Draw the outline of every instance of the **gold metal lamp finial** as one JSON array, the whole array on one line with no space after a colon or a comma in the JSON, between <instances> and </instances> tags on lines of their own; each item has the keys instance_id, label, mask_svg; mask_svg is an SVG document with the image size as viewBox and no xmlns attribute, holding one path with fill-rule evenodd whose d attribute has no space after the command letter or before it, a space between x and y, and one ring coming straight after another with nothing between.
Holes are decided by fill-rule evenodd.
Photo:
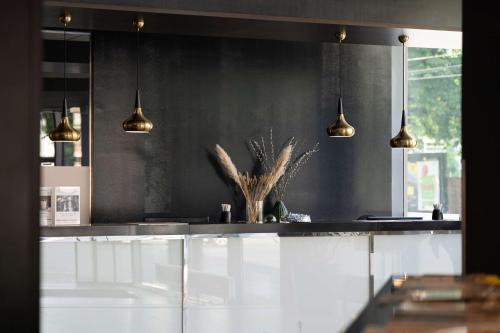
<instances>
[{"instance_id":1,"label":"gold metal lamp finial","mask_svg":"<svg viewBox=\"0 0 500 333\"><path fill-rule=\"evenodd\" d=\"M393 148L414 148L417 146L417 142L415 138L410 134L407 128L407 119L405 107L406 103L405 98L406 98L405 91L406 77L405 54L405 45L409 39L408 35L403 34L398 37L399 41L403 44L403 106L401 124L400 130L397 135L393 137L390 141L390 146Z\"/></svg>"},{"instance_id":2,"label":"gold metal lamp finial","mask_svg":"<svg viewBox=\"0 0 500 333\"><path fill-rule=\"evenodd\" d=\"M59 16L59 20L65 27L68 26L72 19L71 14L69 12L65 11Z\"/></svg>"},{"instance_id":3,"label":"gold metal lamp finial","mask_svg":"<svg viewBox=\"0 0 500 333\"><path fill-rule=\"evenodd\" d=\"M336 119L334 123L327 128L327 133L329 137L352 137L355 133L355 129L346 121L343 110L342 93L342 81L341 70L342 66L341 59L341 46L343 41L346 37L346 32L343 30L336 33L337 40L339 41L339 60L338 77L339 91L338 110Z\"/></svg>"},{"instance_id":4,"label":"gold metal lamp finial","mask_svg":"<svg viewBox=\"0 0 500 333\"><path fill-rule=\"evenodd\" d=\"M344 41L346 37L346 33L345 30L342 30L338 31L335 35L337 39L339 42L340 43Z\"/></svg>"},{"instance_id":5,"label":"gold metal lamp finial","mask_svg":"<svg viewBox=\"0 0 500 333\"><path fill-rule=\"evenodd\" d=\"M399 36L398 39L400 42L401 44L402 42L403 46L409 41L409 36L405 34L403 34Z\"/></svg>"},{"instance_id":6,"label":"gold metal lamp finial","mask_svg":"<svg viewBox=\"0 0 500 333\"><path fill-rule=\"evenodd\" d=\"M142 30L143 26L144 28L144 23L145 23L143 18L139 16L133 20L133 24L134 28L138 31Z\"/></svg>"}]
</instances>

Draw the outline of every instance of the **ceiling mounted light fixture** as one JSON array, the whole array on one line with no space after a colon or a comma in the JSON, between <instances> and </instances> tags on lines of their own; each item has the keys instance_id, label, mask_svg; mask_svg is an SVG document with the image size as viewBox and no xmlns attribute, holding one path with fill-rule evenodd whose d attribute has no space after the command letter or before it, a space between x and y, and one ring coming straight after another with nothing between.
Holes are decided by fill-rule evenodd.
<instances>
[{"instance_id":1,"label":"ceiling mounted light fixture","mask_svg":"<svg viewBox=\"0 0 500 333\"><path fill-rule=\"evenodd\" d=\"M141 105L140 101L139 80L140 48L140 32L144 25L144 19L139 17L133 21L133 25L137 32L137 60L136 77L136 90L134 110L132 114L129 118L124 121L122 125L124 130L129 133L150 133L153 127L153 123L149 119L144 116Z\"/></svg>"},{"instance_id":2,"label":"ceiling mounted light fixture","mask_svg":"<svg viewBox=\"0 0 500 333\"><path fill-rule=\"evenodd\" d=\"M73 128L68 117L68 108L66 94L67 89L66 76L67 48L66 35L66 31L67 27L71 20L71 15L66 12L59 17L59 21L64 24L64 60L63 73L64 79L64 95L62 109L62 117L61 121L57 127L50 131L49 136L50 140L56 142L74 142L80 140L80 132Z\"/></svg>"},{"instance_id":3,"label":"ceiling mounted light fixture","mask_svg":"<svg viewBox=\"0 0 500 333\"><path fill-rule=\"evenodd\" d=\"M414 148L417 146L417 142L415 138L408 132L407 127L407 118L405 108L406 103L405 88L406 73L405 58L406 44L409 39L408 35L402 34L404 35L399 36L399 40L402 44L403 48L403 105L402 115L401 126L399 133L389 141L392 148Z\"/></svg>"},{"instance_id":4,"label":"ceiling mounted light fixture","mask_svg":"<svg viewBox=\"0 0 500 333\"><path fill-rule=\"evenodd\" d=\"M329 137L351 137L355 134L355 130L345 119L343 110L342 95L342 76L341 72L342 68L342 43L346 36L346 31L341 31L336 33L336 36L339 42L339 50L338 81L339 90L338 109L336 121L332 125L327 128L327 133Z\"/></svg>"}]
</instances>

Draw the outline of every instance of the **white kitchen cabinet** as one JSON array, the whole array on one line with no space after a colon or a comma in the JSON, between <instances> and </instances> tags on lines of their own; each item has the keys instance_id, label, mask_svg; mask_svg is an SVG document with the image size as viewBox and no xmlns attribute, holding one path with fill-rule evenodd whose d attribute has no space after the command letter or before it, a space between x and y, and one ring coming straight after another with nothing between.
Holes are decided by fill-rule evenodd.
<instances>
[{"instance_id":1,"label":"white kitchen cabinet","mask_svg":"<svg viewBox=\"0 0 500 333\"><path fill-rule=\"evenodd\" d=\"M40 244L41 258L40 311L42 333L133 333L142 332L147 333L182 332L182 240L143 237L132 239L125 237L103 237L97 240L59 239L44 240Z\"/></svg>"},{"instance_id":2,"label":"white kitchen cabinet","mask_svg":"<svg viewBox=\"0 0 500 333\"><path fill-rule=\"evenodd\" d=\"M462 244L461 233L457 232L449 233L436 233L427 232L423 233L401 234L373 235L372 273L374 278L374 288L375 294L391 275L406 275L441 274L458 275L462 273Z\"/></svg>"},{"instance_id":3,"label":"white kitchen cabinet","mask_svg":"<svg viewBox=\"0 0 500 333\"><path fill-rule=\"evenodd\" d=\"M245 333L336 332L343 328L355 317L368 301L369 276L368 271L368 236L279 237L275 236L261 237L242 237L214 238L193 238L188 241L187 282L185 312L185 332L192 333Z\"/></svg>"}]
</instances>

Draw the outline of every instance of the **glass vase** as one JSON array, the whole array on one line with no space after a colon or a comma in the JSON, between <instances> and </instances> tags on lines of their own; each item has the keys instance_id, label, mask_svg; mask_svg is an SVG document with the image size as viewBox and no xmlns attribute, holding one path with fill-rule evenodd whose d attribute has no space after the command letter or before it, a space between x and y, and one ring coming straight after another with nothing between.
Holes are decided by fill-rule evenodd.
<instances>
[{"instance_id":1,"label":"glass vase","mask_svg":"<svg viewBox=\"0 0 500 333\"><path fill-rule=\"evenodd\" d=\"M252 202L247 201L246 209L247 215L247 223L254 224L258 223L259 224L263 223L263 201L250 201Z\"/></svg>"}]
</instances>

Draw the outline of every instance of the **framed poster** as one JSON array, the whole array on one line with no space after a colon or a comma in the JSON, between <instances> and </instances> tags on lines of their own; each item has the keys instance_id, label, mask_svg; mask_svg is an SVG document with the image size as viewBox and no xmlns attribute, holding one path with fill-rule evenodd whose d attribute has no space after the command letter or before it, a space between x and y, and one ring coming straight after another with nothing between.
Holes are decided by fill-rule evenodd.
<instances>
[{"instance_id":1,"label":"framed poster","mask_svg":"<svg viewBox=\"0 0 500 333\"><path fill-rule=\"evenodd\" d=\"M55 225L80 225L80 187L74 186L61 186L59 187L55 187Z\"/></svg>"}]
</instances>

